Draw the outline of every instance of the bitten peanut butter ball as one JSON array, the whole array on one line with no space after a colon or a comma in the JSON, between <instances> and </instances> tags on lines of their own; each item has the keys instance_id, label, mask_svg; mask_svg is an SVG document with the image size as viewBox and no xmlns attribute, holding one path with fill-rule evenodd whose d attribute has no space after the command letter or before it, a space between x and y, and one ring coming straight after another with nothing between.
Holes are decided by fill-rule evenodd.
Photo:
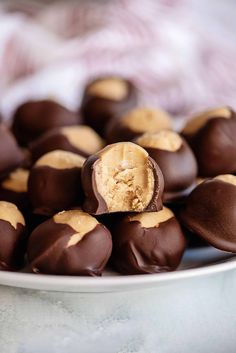
<instances>
[{"instance_id":1,"label":"bitten peanut butter ball","mask_svg":"<svg viewBox=\"0 0 236 353\"><path fill-rule=\"evenodd\" d=\"M58 149L67 151L82 155L87 157L90 155L95 153L104 147L104 142L100 136L91 128L85 125L81 125L79 126L70 126L54 129L44 134L36 140L30 144L30 150L32 154L32 159L35 161L43 155L51 151Z\"/></svg>"},{"instance_id":2,"label":"bitten peanut butter ball","mask_svg":"<svg viewBox=\"0 0 236 353\"><path fill-rule=\"evenodd\" d=\"M26 235L25 222L24 218L22 214L14 204L4 201L0 201L0 270L16 270L23 266L24 262L24 256L26 248Z\"/></svg>"},{"instance_id":3,"label":"bitten peanut butter ball","mask_svg":"<svg viewBox=\"0 0 236 353\"><path fill-rule=\"evenodd\" d=\"M21 211L24 214L29 211L28 190L28 183L29 171L24 169L19 168L9 174L5 179L0 182L0 200L2 200L10 202L16 205Z\"/></svg>"},{"instance_id":4,"label":"bitten peanut butter ball","mask_svg":"<svg viewBox=\"0 0 236 353\"><path fill-rule=\"evenodd\" d=\"M200 176L212 177L221 174L234 174L236 171L236 146L235 142L236 130L236 114L229 107L221 107L201 113L188 122L182 132L183 135L189 143L193 150L198 163L199 173Z\"/></svg>"},{"instance_id":5,"label":"bitten peanut butter ball","mask_svg":"<svg viewBox=\"0 0 236 353\"><path fill-rule=\"evenodd\" d=\"M136 143L144 148L148 153L156 162L159 166L164 176L164 200L169 201L177 198L188 188L194 183L197 175L197 163L194 155L188 144L186 142L180 135L173 131L169 130L161 130L160 132L154 133L145 133L135 140Z\"/></svg>"},{"instance_id":6,"label":"bitten peanut butter ball","mask_svg":"<svg viewBox=\"0 0 236 353\"><path fill-rule=\"evenodd\" d=\"M137 103L137 91L135 86L130 81L123 78L113 76L115 77L101 77L89 83L85 89L82 101L81 112L85 123L89 125L102 135L104 135L105 127L112 117L117 116L133 108Z\"/></svg>"},{"instance_id":7,"label":"bitten peanut butter ball","mask_svg":"<svg viewBox=\"0 0 236 353\"><path fill-rule=\"evenodd\" d=\"M16 141L14 137L7 127L3 124L0 124L0 179L1 179L5 177L13 170L17 168L23 164L25 157L23 153L19 147L18 146Z\"/></svg>"},{"instance_id":8,"label":"bitten peanut butter ball","mask_svg":"<svg viewBox=\"0 0 236 353\"><path fill-rule=\"evenodd\" d=\"M112 143L122 141L131 141L135 138L147 132L152 133L157 132L164 129L171 129L172 125L171 119L169 115L165 112L159 109L141 108L137 108L130 111L118 119L113 119L108 125L106 131L106 139L108 143Z\"/></svg>"},{"instance_id":9,"label":"bitten peanut butter ball","mask_svg":"<svg viewBox=\"0 0 236 353\"><path fill-rule=\"evenodd\" d=\"M38 226L33 232L30 237L28 245L28 257L32 270L37 273L41 273L63 275L100 276L111 254L112 248L112 241L110 232L107 228L90 215L79 210L70 210L58 213L52 218Z\"/></svg>"},{"instance_id":10,"label":"bitten peanut butter ball","mask_svg":"<svg viewBox=\"0 0 236 353\"><path fill-rule=\"evenodd\" d=\"M107 146L95 155L88 158L85 163L82 170L82 181L85 194L84 210L89 213L94 214L102 214L116 212L133 212L156 211L162 208L162 196L164 184L161 171L156 163L142 147L130 142L122 142Z\"/></svg>"},{"instance_id":11,"label":"bitten peanut butter ball","mask_svg":"<svg viewBox=\"0 0 236 353\"><path fill-rule=\"evenodd\" d=\"M22 146L26 146L45 132L51 129L58 127L71 125L75 125L79 123L79 118L77 114L60 105L59 103L49 100L41 100L39 101L30 101L23 104L17 109L13 117L12 130L15 136L18 141Z\"/></svg>"},{"instance_id":12,"label":"bitten peanut butter ball","mask_svg":"<svg viewBox=\"0 0 236 353\"><path fill-rule=\"evenodd\" d=\"M221 175L212 179L208 179L197 186L192 192L187 199L186 205L185 209L181 212L181 218L184 225L192 232L200 236L210 244L219 249L231 252L236 252L236 182L236 176L230 175Z\"/></svg>"},{"instance_id":13,"label":"bitten peanut butter ball","mask_svg":"<svg viewBox=\"0 0 236 353\"><path fill-rule=\"evenodd\" d=\"M112 262L117 270L121 273L126 274L136 274L155 273L175 270L179 265L186 246L186 241L180 226L172 211L165 207L162 211L156 212L133 214L125 216L114 228L113 235L113 245Z\"/></svg>"},{"instance_id":14,"label":"bitten peanut butter ball","mask_svg":"<svg viewBox=\"0 0 236 353\"><path fill-rule=\"evenodd\" d=\"M28 183L28 191L30 200L32 205L33 211L36 214L48 216L52 215L59 211L70 208L72 206L78 206L82 203L83 193L81 183L81 169L85 159L83 157L73 153L59 150L55 150L44 155L34 165L30 172Z\"/></svg>"}]
</instances>

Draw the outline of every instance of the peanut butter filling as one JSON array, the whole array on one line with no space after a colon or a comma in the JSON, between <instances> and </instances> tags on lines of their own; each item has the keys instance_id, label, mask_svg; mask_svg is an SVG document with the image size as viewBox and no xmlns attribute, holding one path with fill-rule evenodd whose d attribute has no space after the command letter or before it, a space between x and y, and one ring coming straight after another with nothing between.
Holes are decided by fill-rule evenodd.
<instances>
[{"instance_id":1,"label":"peanut butter filling","mask_svg":"<svg viewBox=\"0 0 236 353\"><path fill-rule=\"evenodd\" d=\"M95 178L98 192L105 201L109 212L128 211L141 212L147 207L152 199L154 191L155 183L152 166L148 158L148 154L144 149L137 145L130 142L121 142L105 147L99 154L99 159L94 167L95 169Z\"/></svg>"},{"instance_id":2,"label":"peanut butter filling","mask_svg":"<svg viewBox=\"0 0 236 353\"><path fill-rule=\"evenodd\" d=\"M131 111L127 114L122 117L122 121L125 126L138 133L151 132L156 132L165 129L171 129L172 124L170 116L165 112L161 110L157 110L146 108L138 108Z\"/></svg>"},{"instance_id":3,"label":"peanut butter filling","mask_svg":"<svg viewBox=\"0 0 236 353\"><path fill-rule=\"evenodd\" d=\"M195 133L202 128L209 119L216 118L224 118L228 119L231 118L231 112L229 108L227 107L220 107L215 109L214 109L203 112L194 116L185 126L182 132L187 135L189 134L193 134Z\"/></svg>"},{"instance_id":4,"label":"peanut butter filling","mask_svg":"<svg viewBox=\"0 0 236 353\"><path fill-rule=\"evenodd\" d=\"M83 125L79 125L81 126L70 126L61 128L61 131L64 136L66 136L71 145L78 149L79 150L86 152L88 154L93 154L95 153L104 147L104 142L100 136L91 128L89 126Z\"/></svg>"},{"instance_id":5,"label":"peanut butter filling","mask_svg":"<svg viewBox=\"0 0 236 353\"><path fill-rule=\"evenodd\" d=\"M27 186L29 174L29 172L30 171L19 168L10 174L7 179L5 179L2 183L2 187L5 189L20 193L27 192Z\"/></svg>"},{"instance_id":6,"label":"peanut butter filling","mask_svg":"<svg viewBox=\"0 0 236 353\"><path fill-rule=\"evenodd\" d=\"M25 226L25 222L24 218L22 214L18 209L15 204L4 201L0 201L0 220L2 220L10 223L13 228L17 229L17 224L21 224L21 225Z\"/></svg>"},{"instance_id":7,"label":"peanut butter filling","mask_svg":"<svg viewBox=\"0 0 236 353\"><path fill-rule=\"evenodd\" d=\"M74 153L61 150L54 150L54 151L47 153L44 155L39 159L38 160L35 165L37 167L42 166L46 166L51 167L57 169L69 169L74 168L76 167L81 168L85 160L85 158L79 155L75 154Z\"/></svg>"},{"instance_id":8,"label":"peanut butter filling","mask_svg":"<svg viewBox=\"0 0 236 353\"><path fill-rule=\"evenodd\" d=\"M107 78L105 79L97 80L89 86L87 90L88 94L94 96L102 98L114 100L115 101L119 101L125 98L128 94L128 87L126 81L123 80L118 78Z\"/></svg>"},{"instance_id":9,"label":"peanut butter filling","mask_svg":"<svg viewBox=\"0 0 236 353\"><path fill-rule=\"evenodd\" d=\"M140 222L143 228L146 228L159 227L160 224L174 217L174 216L173 212L169 209L165 207L162 207L164 208L160 211L156 212L145 212L133 215L129 215L128 217L129 221L136 221Z\"/></svg>"},{"instance_id":10,"label":"peanut butter filling","mask_svg":"<svg viewBox=\"0 0 236 353\"><path fill-rule=\"evenodd\" d=\"M220 175L214 178L214 179L223 181L231 184L236 186L236 176L230 174L226 174L224 175Z\"/></svg>"},{"instance_id":11,"label":"peanut butter filling","mask_svg":"<svg viewBox=\"0 0 236 353\"><path fill-rule=\"evenodd\" d=\"M71 237L67 245L67 247L73 246L77 244L84 236L95 228L99 223L95 218L84 212L79 210L71 210L69 211L63 211L57 214L53 217L53 221L56 223L69 225L76 232Z\"/></svg>"},{"instance_id":12,"label":"peanut butter filling","mask_svg":"<svg viewBox=\"0 0 236 353\"><path fill-rule=\"evenodd\" d=\"M180 148L182 144L182 140L180 136L175 132L170 130L162 130L156 133L146 133L139 137L136 141L140 146L148 148L154 148L167 151L174 152L180 149Z\"/></svg>"}]
</instances>

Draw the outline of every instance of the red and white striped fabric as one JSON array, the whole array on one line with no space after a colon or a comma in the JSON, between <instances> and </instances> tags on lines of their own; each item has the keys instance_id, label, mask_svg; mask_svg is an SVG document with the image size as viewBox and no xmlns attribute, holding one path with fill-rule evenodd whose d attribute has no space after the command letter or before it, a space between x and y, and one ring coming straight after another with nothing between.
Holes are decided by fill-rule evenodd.
<instances>
[{"instance_id":1,"label":"red and white striped fabric","mask_svg":"<svg viewBox=\"0 0 236 353\"><path fill-rule=\"evenodd\" d=\"M74 3L62 2L44 5L32 1L9 3L0 6L0 84L1 108L4 115L8 116L19 102L34 97L55 96L73 109L77 109L84 84L91 77L106 73L117 73L132 78L140 90L140 105L160 106L177 116L186 116L194 111L215 105L227 104L236 107L236 59L235 34L236 27L233 14L236 10L236 6L233 0L225 2L218 0L206 1L202 0L115 0L113 1L82 1Z\"/></svg>"}]
</instances>

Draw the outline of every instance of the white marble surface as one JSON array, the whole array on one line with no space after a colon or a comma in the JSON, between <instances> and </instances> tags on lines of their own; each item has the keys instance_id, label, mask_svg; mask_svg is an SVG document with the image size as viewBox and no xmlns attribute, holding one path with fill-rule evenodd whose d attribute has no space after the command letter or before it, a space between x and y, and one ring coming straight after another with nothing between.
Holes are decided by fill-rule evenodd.
<instances>
[{"instance_id":1,"label":"white marble surface","mask_svg":"<svg viewBox=\"0 0 236 353\"><path fill-rule=\"evenodd\" d=\"M236 269L208 276L192 278L164 284L160 283L152 289L143 289L125 292L107 293L70 293L38 291L2 286L0 288L0 333L1 353L190 353L235 353L236 341L235 331L236 327Z\"/></svg>"}]
</instances>

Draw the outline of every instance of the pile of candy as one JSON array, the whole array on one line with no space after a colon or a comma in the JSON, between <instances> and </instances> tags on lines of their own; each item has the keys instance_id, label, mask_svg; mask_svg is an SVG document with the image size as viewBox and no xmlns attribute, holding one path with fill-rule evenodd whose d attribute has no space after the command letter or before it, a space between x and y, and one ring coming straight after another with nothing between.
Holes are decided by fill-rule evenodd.
<instances>
[{"instance_id":1,"label":"pile of candy","mask_svg":"<svg viewBox=\"0 0 236 353\"><path fill-rule=\"evenodd\" d=\"M191 118L180 134L173 130L173 122L171 116L163 110L137 106L137 89L133 83L121 77L107 76L92 81L85 87L80 112L73 112L52 100L30 101L18 107L13 116L11 126L0 124L0 270L19 270L25 267L36 273L67 275L101 275L107 263L121 274L136 274L155 273L174 270L178 267L189 240L196 239L226 251L236 252L236 235L235 231L236 213L236 113L227 106L205 111Z\"/></svg>"}]
</instances>

